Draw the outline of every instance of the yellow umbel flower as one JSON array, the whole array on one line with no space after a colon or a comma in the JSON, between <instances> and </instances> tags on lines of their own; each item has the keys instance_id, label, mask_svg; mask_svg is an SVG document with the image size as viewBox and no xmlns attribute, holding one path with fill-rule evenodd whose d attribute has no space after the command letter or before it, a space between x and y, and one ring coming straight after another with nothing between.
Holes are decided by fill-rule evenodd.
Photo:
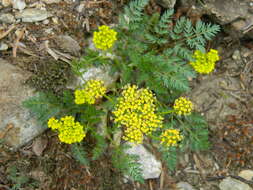
<instances>
[{"instance_id":1,"label":"yellow umbel flower","mask_svg":"<svg viewBox=\"0 0 253 190\"><path fill-rule=\"evenodd\" d=\"M54 130L57 129L59 129L62 125L62 123L58 120L53 117L49 119L48 122L48 127Z\"/></svg>"},{"instance_id":2,"label":"yellow umbel flower","mask_svg":"<svg viewBox=\"0 0 253 190\"><path fill-rule=\"evenodd\" d=\"M183 138L182 134L181 136L179 130L173 129L168 129L162 133L160 137L161 139L161 144L162 144L169 147L170 146L176 146L180 140L181 141Z\"/></svg>"},{"instance_id":3,"label":"yellow umbel flower","mask_svg":"<svg viewBox=\"0 0 253 190\"><path fill-rule=\"evenodd\" d=\"M187 115L191 114L191 113L193 109L193 105L191 101L184 97L181 97L175 100L173 108L174 108L175 112L179 115Z\"/></svg>"},{"instance_id":4,"label":"yellow umbel flower","mask_svg":"<svg viewBox=\"0 0 253 190\"><path fill-rule=\"evenodd\" d=\"M78 142L81 142L86 135L86 133L83 128L83 127L79 122L75 122L73 116L66 116L58 120L54 118L53 117L49 119L48 123L48 127L53 129L57 129L59 133L58 134L59 139L60 141L65 143L70 144Z\"/></svg>"},{"instance_id":5,"label":"yellow umbel flower","mask_svg":"<svg viewBox=\"0 0 253 190\"><path fill-rule=\"evenodd\" d=\"M138 89L136 85L128 85L125 86L121 97L118 98L118 103L115 110L113 113L115 117L114 121L125 128L125 133L123 139L137 144L143 143L142 142L145 134L150 134L162 125L163 118L155 113L156 111L156 104L155 106L156 99L151 91L147 89Z\"/></svg>"},{"instance_id":6,"label":"yellow umbel flower","mask_svg":"<svg viewBox=\"0 0 253 190\"><path fill-rule=\"evenodd\" d=\"M96 100L103 97L103 96L106 92L106 89L104 85L104 82L100 80L91 80L87 81L84 87L84 89L78 90L75 91L75 103L78 104L85 104L83 103L91 104L95 104Z\"/></svg>"},{"instance_id":7,"label":"yellow umbel flower","mask_svg":"<svg viewBox=\"0 0 253 190\"><path fill-rule=\"evenodd\" d=\"M107 26L105 25L103 25L99 27L99 31L98 32L94 32L93 42L94 42L96 48L103 50L106 50L112 47L114 43L117 39L117 32L115 30L111 29Z\"/></svg>"},{"instance_id":8,"label":"yellow umbel flower","mask_svg":"<svg viewBox=\"0 0 253 190\"><path fill-rule=\"evenodd\" d=\"M195 58L195 62L190 62L190 63L197 72L203 74L207 74L213 71L215 67L215 62L219 60L218 51L213 49L212 49L207 53L202 53L201 51L197 50L194 52L193 58Z\"/></svg>"}]
</instances>

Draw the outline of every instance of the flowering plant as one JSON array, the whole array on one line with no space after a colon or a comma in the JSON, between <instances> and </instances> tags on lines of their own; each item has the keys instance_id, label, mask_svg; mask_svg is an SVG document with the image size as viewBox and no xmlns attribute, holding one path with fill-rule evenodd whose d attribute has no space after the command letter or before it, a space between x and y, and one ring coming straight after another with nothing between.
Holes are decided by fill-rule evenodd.
<instances>
[{"instance_id":1,"label":"flowering plant","mask_svg":"<svg viewBox=\"0 0 253 190\"><path fill-rule=\"evenodd\" d=\"M74 61L71 65L74 73L82 77L83 71L92 66L99 67L105 65L111 69L110 73L117 73L116 84L111 88L105 87L105 82L99 79L92 79L84 82L82 86L73 91L68 90L60 97L56 97L46 94L41 94L24 102L24 106L36 113L39 121L58 133L59 140L63 143L73 144L73 155L81 164L88 165L88 159L83 150L84 145L77 144L82 141L86 143L86 138L91 138L97 142L90 152L92 160L98 159L104 155L113 148L112 160L116 167L136 180L142 181L140 168L135 158L130 158L123 150L125 141L133 142L133 145L151 143L160 151L165 162L171 171L175 169L178 152L188 150L197 151L207 149L209 145L207 125L203 117L194 112L193 102L181 94L189 92L189 78L197 77L197 73L204 74L210 73L214 70L215 62L219 60L218 52L212 49L205 54L205 42L215 36L219 29L218 25L205 24L199 20L194 27L190 20L184 17L180 18L174 23L172 19L174 12L171 10L165 11L163 15L155 14L151 16L145 14L144 7L148 4L148 0L137 0L130 3L130 6L125 8L125 12L119 18L119 25L113 29L108 26L102 25L93 34L93 40L96 50L87 50L86 55L79 60ZM120 135L120 143L116 140ZM101 127L102 117L104 122ZM108 56L107 52L114 56Z\"/></svg>"}]
</instances>

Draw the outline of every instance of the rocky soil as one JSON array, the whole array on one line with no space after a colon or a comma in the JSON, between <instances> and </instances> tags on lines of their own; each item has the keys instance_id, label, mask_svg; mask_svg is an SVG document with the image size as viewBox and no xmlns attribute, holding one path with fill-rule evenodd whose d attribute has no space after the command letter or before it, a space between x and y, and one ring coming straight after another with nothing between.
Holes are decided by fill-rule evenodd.
<instances>
[{"instance_id":1,"label":"rocky soil","mask_svg":"<svg viewBox=\"0 0 253 190\"><path fill-rule=\"evenodd\" d=\"M219 50L221 58L213 74L206 76L200 76L192 82L192 91L188 96L194 101L196 110L205 116L210 125L210 139L212 143L211 151L197 153L187 152L180 157L178 168L174 173L162 167L160 161L156 160L154 155L143 147L139 147L137 153L141 152L143 168L147 177L145 184L133 183L113 169L109 160L106 156L101 160L92 162L89 168L80 165L72 158L69 147L60 143L54 133L37 124L32 114L27 112L22 106L22 101L35 94L37 90L53 90L57 93L66 86L73 87L79 84L79 80L70 75L68 63L84 54L85 48L92 46L90 39L93 30L102 24L113 25L117 23L117 14L129 0L0 0L0 190L8 190L13 189L26 190L101 190L116 189L128 190L132 189L143 190L253 190L253 158L251 154L253 150L253 82L252 78L253 58L253 1L249 0L152 0L146 10L152 12L174 7L176 11L176 17L183 15L188 16L193 22L200 18L205 21L216 23L222 25L222 31L215 40L210 42L207 48L215 48ZM111 85L114 80L107 75L106 68L91 68L83 77L90 78L99 77L108 81L106 85ZM86 144L87 148L93 144L89 140ZM5 143L1 143L4 138Z\"/></svg>"}]
</instances>

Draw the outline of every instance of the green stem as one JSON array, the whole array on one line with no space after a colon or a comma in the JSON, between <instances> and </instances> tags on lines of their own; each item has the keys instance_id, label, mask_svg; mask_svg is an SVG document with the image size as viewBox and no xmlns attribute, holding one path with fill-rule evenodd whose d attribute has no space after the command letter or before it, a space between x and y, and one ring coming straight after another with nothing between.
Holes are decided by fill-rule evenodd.
<instances>
[{"instance_id":1,"label":"green stem","mask_svg":"<svg viewBox=\"0 0 253 190\"><path fill-rule=\"evenodd\" d=\"M181 125L185 130L189 132L191 136L192 136L197 140L195 141L200 141L198 138L189 128L185 127L183 122L179 119L177 120L183 125Z\"/></svg>"},{"instance_id":2,"label":"green stem","mask_svg":"<svg viewBox=\"0 0 253 190\"><path fill-rule=\"evenodd\" d=\"M113 103L114 103L113 99L108 96L105 94L104 95L105 98Z\"/></svg>"},{"instance_id":3,"label":"green stem","mask_svg":"<svg viewBox=\"0 0 253 190\"><path fill-rule=\"evenodd\" d=\"M169 110L167 111L158 113L158 114L162 115L171 114L169 113L174 113L176 111L174 110Z\"/></svg>"}]
</instances>

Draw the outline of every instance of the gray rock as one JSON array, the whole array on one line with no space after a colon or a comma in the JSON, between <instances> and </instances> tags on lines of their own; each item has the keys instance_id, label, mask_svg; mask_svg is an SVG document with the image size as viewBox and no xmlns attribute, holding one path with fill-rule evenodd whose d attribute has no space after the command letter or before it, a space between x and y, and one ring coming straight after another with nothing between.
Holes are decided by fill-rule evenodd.
<instances>
[{"instance_id":1,"label":"gray rock","mask_svg":"<svg viewBox=\"0 0 253 190\"><path fill-rule=\"evenodd\" d=\"M4 43L1 42L0 45L0 51L4 51L8 49L8 45Z\"/></svg>"},{"instance_id":2,"label":"gray rock","mask_svg":"<svg viewBox=\"0 0 253 190\"><path fill-rule=\"evenodd\" d=\"M25 80L29 77L29 74L16 67L1 59L0 60L0 134L3 134L3 137L6 143L16 149L28 142L43 132L46 128L38 125L35 118L34 119L28 110L22 107L22 102L28 98L34 95L34 90L29 87L24 85L23 82Z\"/></svg>"},{"instance_id":3,"label":"gray rock","mask_svg":"<svg viewBox=\"0 0 253 190\"><path fill-rule=\"evenodd\" d=\"M195 190L189 183L185 182L181 182L177 183L176 188L177 186L177 190Z\"/></svg>"},{"instance_id":4,"label":"gray rock","mask_svg":"<svg viewBox=\"0 0 253 190\"><path fill-rule=\"evenodd\" d=\"M234 179L230 177L228 177L223 180L222 181L219 185L220 190L252 190L252 188L248 185L238 180Z\"/></svg>"},{"instance_id":5,"label":"gray rock","mask_svg":"<svg viewBox=\"0 0 253 190\"><path fill-rule=\"evenodd\" d=\"M174 8L174 6L176 2L176 0L156 0L156 2L165 8Z\"/></svg>"},{"instance_id":6,"label":"gray rock","mask_svg":"<svg viewBox=\"0 0 253 190\"><path fill-rule=\"evenodd\" d=\"M45 10L35 9L26 9L21 12L19 12L15 15L16 19L22 19L22 22L35 22L42 21L46 19L52 15L50 14Z\"/></svg>"},{"instance_id":7,"label":"gray rock","mask_svg":"<svg viewBox=\"0 0 253 190\"><path fill-rule=\"evenodd\" d=\"M14 23L15 22L15 18L12 14L8 13L4 14L1 14L0 17L0 22L7 23Z\"/></svg>"},{"instance_id":8,"label":"gray rock","mask_svg":"<svg viewBox=\"0 0 253 190\"><path fill-rule=\"evenodd\" d=\"M12 0L12 4L14 9L22 10L25 9L26 5L25 1L21 0Z\"/></svg>"},{"instance_id":9,"label":"gray rock","mask_svg":"<svg viewBox=\"0 0 253 190\"><path fill-rule=\"evenodd\" d=\"M60 48L64 50L64 51L72 54L78 56L80 53L81 48L77 41L75 40L71 37L67 35L62 35L58 36L55 40L55 41L59 47Z\"/></svg>"},{"instance_id":10,"label":"gray rock","mask_svg":"<svg viewBox=\"0 0 253 190\"><path fill-rule=\"evenodd\" d=\"M85 71L83 71L82 77L78 77L73 79L68 85L68 88L73 89L74 89L83 85L87 81L92 79L96 79L104 81L105 85L107 88L108 89L113 87L115 82L116 81L118 77L118 73L110 74L110 67L108 66L93 67L95 66L89 68Z\"/></svg>"},{"instance_id":11,"label":"gray rock","mask_svg":"<svg viewBox=\"0 0 253 190\"><path fill-rule=\"evenodd\" d=\"M205 6L204 6L207 13L214 16L217 21L222 25L230 23L234 21L239 18L246 18L248 13L248 5L246 1L230 0L206 0L205 2Z\"/></svg>"},{"instance_id":12,"label":"gray rock","mask_svg":"<svg viewBox=\"0 0 253 190\"><path fill-rule=\"evenodd\" d=\"M147 151L143 145L135 145L131 143L127 143L132 147L126 150L127 155L128 154L133 155L138 155L139 157L139 162L141 166L143 174L143 178L146 179L152 179L160 177L162 165L161 162L156 159L154 155L153 155L148 151Z\"/></svg>"}]
</instances>

